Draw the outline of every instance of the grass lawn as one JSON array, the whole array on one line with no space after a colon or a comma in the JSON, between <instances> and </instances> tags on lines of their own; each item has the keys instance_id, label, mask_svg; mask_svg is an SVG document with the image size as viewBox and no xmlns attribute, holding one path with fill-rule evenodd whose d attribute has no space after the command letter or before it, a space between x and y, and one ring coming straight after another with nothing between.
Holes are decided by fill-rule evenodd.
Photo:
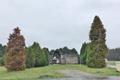
<instances>
[{"instance_id":1,"label":"grass lawn","mask_svg":"<svg viewBox=\"0 0 120 80\"><path fill-rule=\"evenodd\" d=\"M46 67L35 68L27 69L24 71L11 72L7 72L5 68L4 67L0 67L0 80L35 80L40 79L44 77L57 78L63 77L65 76L61 74L54 70L55 69L53 68L57 66L48 66Z\"/></svg>"},{"instance_id":2,"label":"grass lawn","mask_svg":"<svg viewBox=\"0 0 120 80\"><path fill-rule=\"evenodd\" d=\"M107 76L120 76L120 74L118 71L117 73L115 69L106 68L100 69L88 68L87 66L81 65L75 64L77 65L52 65L44 67L37 68L27 69L24 71L11 72L7 72L5 68L4 67L0 67L0 80L33 80L40 79L44 77L53 78L59 78L64 77L64 75L57 72L57 70L78 70L84 72L95 74Z\"/></svg>"}]
</instances>

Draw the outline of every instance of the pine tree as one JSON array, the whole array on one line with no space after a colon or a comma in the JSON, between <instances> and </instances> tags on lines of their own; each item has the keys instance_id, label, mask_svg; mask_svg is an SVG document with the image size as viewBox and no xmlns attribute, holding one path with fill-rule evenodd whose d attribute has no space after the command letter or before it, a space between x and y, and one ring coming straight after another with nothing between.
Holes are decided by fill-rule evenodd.
<instances>
[{"instance_id":1,"label":"pine tree","mask_svg":"<svg viewBox=\"0 0 120 80\"><path fill-rule=\"evenodd\" d=\"M95 17L92 24L90 32L89 37L91 41L90 45L89 43L89 49L92 51L89 51L89 53L87 57L87 65L90 67L101 68L106 66L105 59L108 49L107 50L106 42L105 37L106 39L106 30L105 30L101 21L99 17L97 16L95 16Z\"/></svg>"},{"instance_id":2,"label":"pine tree","mask_svg":"<svg viewBox=\"0 0 120 80\"><path fill-rule=\"evenodd\" d=\"M7 47L5 57L5 67L6 67L8 71L15 71L24 70L25 68L25 41L24 37L20 34L20 30L17 26L17 28L15 28L13 33L11 35L10 33L8 44L7 42Z\"/></svg>"},{"instance_id":3,"label":"pine tree","mask_svg":"<svg viewBox=\"0 0 120 80\"><path fill-rule=\"evenodd\" d=\"M105 44L106 39L105 41L106 35L106 30L105 30L101 21L99 17L97 16L95 16L95 17L92 24L90 32L89 37L92 43L93 42L97 42L97 43L101 42Z\"/></svg>"},{"instance_id":4,"label":"pine tree","mask_svg":"<svg viewBox=\"0 0 120 80\"><path fill-rule=\"evenodd\" d=\"M44 49L41 48L39 44L40 43L34 42L33 45L27 48L26 49L26 66L27 68L38 67L44 66L48 65L48 51L46 51L46 48Z\"/></svg>"},{"instance_id":5,"label":"pine tree","mask_svg":"<svg viewBox=\"0 0 120 80\"><path fill-rule=\"evenodd\" d=\"M42 63L41 62L42 59L41 58L45 57L42 55L43 53L41 48L39 44L40 43L34 42L32 46L34 47L32 48L35 55L35 67L40 67Z\"/></svg>"},{"instance_id":6,"label":"pine tree","mask_svg":"<svg viewBox=\"0 0 120 80\"><path fill-rule=\"evenodd\" d=\"M46 56L45 60L46 58L46 65L49 65L49 49L47 48L43 48L44 54L45 52L45 58Z\"/></svg>"},{"instance_id":7,"label":"pine tree","mask_svg":"<svg viewBox=\"0 0 120 80\"><path fill-rule=\"evenodd\" d=\"M39 43L35 42L34 41L33 47L33 51L35 55L35 67L37 67L46 66L47 64L47 58L45 53L43 49L40 47Z\"/></svg>"},{"instance_id":8,"label":"pine tree","mask_svg":"<svg viewBox=\"0 0 120 80\"><path fill-rule=\"evenodd\" d=\"M1 43L0 45L0 66L3 66L4 64L4 57L6 46L3 46Z\"/></svg>"},{"instance_id":9,"label":"pine tree","mask_svg":"<svg viewBox=\"0 0 120 80\"><path fill-rule=\"evenodd\" d=\"M3 46L1 43L0 46L0 57L4 57L3 56L5 52L5 47L7 46Z\"/></svg>"},{"instance_id":10,"label":"pine tree","mask_svg":"<svg viewBox=\"0 0 120 80\"><path fill-rule=\"evenodd\" d=\"M35 66L35 54L33 48L33 46L29 46L31 47L26 48L26 66L27 68L31 68Z\"/></svg>"},{"instance_id":11,"label":"pine tree","mask_svg":"<svg viewBox=\"0 0 120 80\"><path fill-rule=\"evenodd\" d=\"M86 51L87 43L83 43L80 51L80 63L82 64L86 64L86 54L87 56Z\"/></svg>"}]
</instances>

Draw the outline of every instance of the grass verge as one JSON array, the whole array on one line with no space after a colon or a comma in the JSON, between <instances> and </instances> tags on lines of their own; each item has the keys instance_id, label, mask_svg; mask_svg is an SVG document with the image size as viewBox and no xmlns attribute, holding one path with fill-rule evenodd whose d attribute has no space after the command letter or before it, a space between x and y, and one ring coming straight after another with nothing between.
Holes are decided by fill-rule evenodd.
<instances>
[{"instance_id":1,"label":"grass verge","mask_svg":"<svg viewBox=\"0 0 120 80\"><path fill-rule=\"evenodd\" d=\"M98 69L94 68L90 68L84 65L80 65L76 64L77 65L73 64L75 65L50 65L45 67L35 68L27 69L24 71L11 72L7 72L5 68L4 67L0 67L0 80L35 80L40 79L38 80L45 78L60 78L64 77L64 75L59 73L59 72L56 71L59 70L76 70L92 74L94 74L106 76L120 76L120 74L118 71L117 73L115 69L107 68Z\"/></svg>"}]
</instances>

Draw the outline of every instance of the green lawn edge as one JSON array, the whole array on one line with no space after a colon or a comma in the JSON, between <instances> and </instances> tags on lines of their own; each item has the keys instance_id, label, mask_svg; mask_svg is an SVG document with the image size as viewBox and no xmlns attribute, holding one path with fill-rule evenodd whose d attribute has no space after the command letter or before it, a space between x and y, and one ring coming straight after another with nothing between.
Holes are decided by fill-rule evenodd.
<instances>
[{"instance_id":1,"label":"green lawn edge","mask_svg":"<svg viewBox=\"0 0 120 80\"><path fill-rule=\"evenodd\" d=\"M33 80L37 79L41 80L39 79L46 78L62 78L66 76L58 72L58 70L79 70L77 71L93 74L103 76L120 76L120 72L118 72L114 69L110 68L100 68L102 69L94 68L90 68L84 65L76 64L72 64L62 65L56 64L58 65L50 65L45 67L41 67L35 68L27 69L24 71L11 72L7 72L5 68L4 67L0 67L0 80L26 80L30 79L29 80L33 79Z\"/></svg>"}]
</instances>

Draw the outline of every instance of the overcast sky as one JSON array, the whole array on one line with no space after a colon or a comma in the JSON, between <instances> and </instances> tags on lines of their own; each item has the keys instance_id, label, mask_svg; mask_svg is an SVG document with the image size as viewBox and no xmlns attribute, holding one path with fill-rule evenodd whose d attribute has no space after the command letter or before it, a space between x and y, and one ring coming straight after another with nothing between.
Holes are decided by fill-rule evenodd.
<instances>
[{"instance_id":1,"label":"overcast sky","mask_svg":"<svg viewBox=\"0 0 120 80\"><path fill-rule=\"evenodd\" d=\"M42 47L47 47L51 49L54 49L62 47L67 46L70 48L76 48L78 52L79 51L82 43L85 41L89 41L89 32L94 16L96 15L100 16L105 28L107 29L107 44L109 48L113 48L120 47L120 0L0 0L0 43L5 44L7 43L7 40L9 35L16 26L19 26L26 40L26 45L28 46L32 44L35 41L39 42Z\"/></svg>"}]
</instances>

